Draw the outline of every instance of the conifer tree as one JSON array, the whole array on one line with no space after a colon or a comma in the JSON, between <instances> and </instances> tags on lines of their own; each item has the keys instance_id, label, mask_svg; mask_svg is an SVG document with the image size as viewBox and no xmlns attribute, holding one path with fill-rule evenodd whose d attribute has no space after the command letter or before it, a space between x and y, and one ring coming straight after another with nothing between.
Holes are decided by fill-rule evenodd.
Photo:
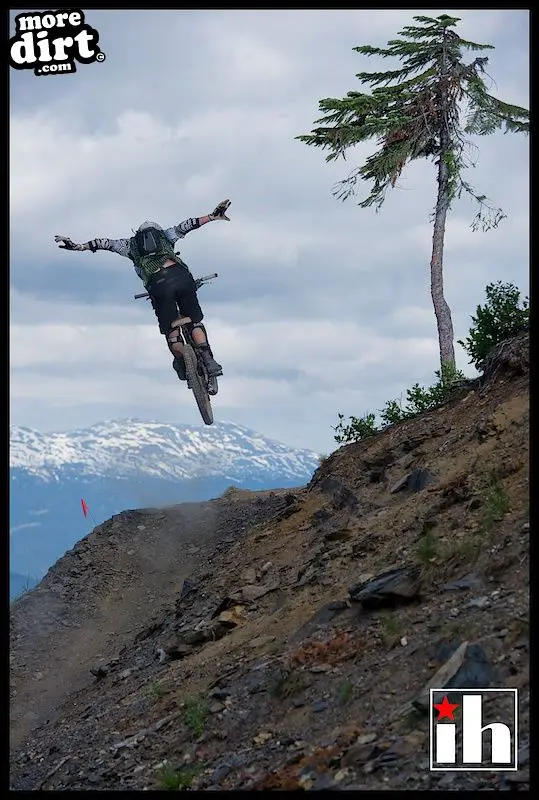
<instances>
[{"instance_id":1,"label":"conifer tree","mask_svg":"<svg viewBox=\"0 0 539 800\"><path fill-rule=\"evenodd\" d=\"M405 26L396 39L388 41L386 48L365 45L354 48L361 55L400 59L401 67L384 72L361 72L356 77L371 88L370 94L352 90L342 99L322 99L318 108L325 115L316 121L311 133L295 137L309 145L331 150L325 161L345 159L348 149L361 142L376 138L379 149L334 187L334 194L342 200L354 195L361 181L373 181L369 195L358 205L363 208L374 205L378 212L384 201L388 188L394 187L406 163L418 159L432 159L437 167L437 199L434 213L431 266L431 293L437 324L442 374L455 371L454 334L450 310L443 292L443 253L446 217L454 199L465 193L478 205L472 224L472 230L494 228L506 215L475 190L462 176L465 168L473 165L471 135L487 135L497 131L527 133L529 129L529 111L502 101L488 93L486 82L488 57L479 56L469 63L463 62L463 51L485 51L494 47L463 40L453 29L461 20L444 14L435 18L415 16L415 25Z\"/></svg>"}]
</instances>

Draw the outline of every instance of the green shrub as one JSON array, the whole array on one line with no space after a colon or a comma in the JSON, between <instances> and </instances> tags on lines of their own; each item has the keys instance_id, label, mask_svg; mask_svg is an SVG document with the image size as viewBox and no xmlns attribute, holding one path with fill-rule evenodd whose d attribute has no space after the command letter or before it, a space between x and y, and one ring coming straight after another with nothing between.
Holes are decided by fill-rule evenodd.
<instances>
[{"instance_id":1,"label":"green shrub","mask_svg":"<svg viewBox=\"0 0 539 800\"><path fill-rule=\"evenodd\" d=\"M437 407L445 401L456 384L465 379L463 373L449 365L444 365L444 369L435 371L436 381L430 388L421 387L418 383L406 392L406 406L403 408L400 402L395 400L388 401L385 406L380 412L380 418L383 428ZM339 444L362 441L379 430L374 413L369 413L359 418L350 415L347 425L344 421L344 415L338 413L339 422L337 426L333 428L335 432L334 440Z\"/></svg>"},{"instance_id":2,"label":"green shrub","mask_svg":"<svg viewBox=\"0 0 539 800\"><path fill-rule=\"evenodd\" d=\"M486 303L482 306L478 305L476 309L476 316L472 316L473 325L466 340L457 340L469 356L470 361L477 369L481 369L482 363L490 350L498 343L517 334L529 325L529 308L528 297L521 301L519 289L511 283L503 283L499 281L486 286Z\"/></svg>"},{"instance_id":3,"label":"green shrub","mask_svg":"<svg viewBox=\"0 0 539 800\"><path fill-rule=\"evenodd\" d=\"M348 425L344 423L344 414L338 413L339 422L333 429L335 432L334 438L337 443L348 443L361 441L377 432L376 419L374 413L367 414L360 418L350 416Z\"/></svg>"},{"instance_id":4,"label":"green shrub","mask_svg":"<svg viewBox=\"0 0 539 800\"><path fill-rule=\"evenodd\" d=\"M465 341L457 340L467 353L475 367L480 369L484 358L495 345L527 328L529 321L529 308L528 297L520 302L520 291L512 284L499 282L486 285L486 302L484 306L477 306L476 317L472 316L472 326ZM436 408L448 400L455 388L465 380L465 375L452 364L444 364L442 369L435 371L436 382L429 387L422 387L417 383L407 390L405 403L395 400L387 401L383 409L378 412L382 429L401 421ZM339 423L333 428L335 441L340 444L362 441L380 430L374 413L368 413L361 417L350 416L345 424L343 414L338 413Z\"/></svg>"}]
</instances>

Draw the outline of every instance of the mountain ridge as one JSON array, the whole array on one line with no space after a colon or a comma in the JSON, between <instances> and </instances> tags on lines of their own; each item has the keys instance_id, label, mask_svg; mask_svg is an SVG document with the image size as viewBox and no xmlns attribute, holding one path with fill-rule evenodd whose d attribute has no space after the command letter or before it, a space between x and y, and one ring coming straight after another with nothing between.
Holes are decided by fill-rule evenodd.
<instances>
[{"instance_id":1,"label":"mountain ridge","mask_svg":"<svg viewBox=\"0 0 539 800\"><path fill-rule=\"evenodd\" d=\"M317 467L318 454L305 449L292 448L243 426L229 422L218 422L210 427L128 418L101 422L85 428L64 432L42 433L34 429L21 426L10 426L10 468L18 467L47 479L54 479L61 470L72 469L85 476L149 474L155 477L190 478L221 476L229 470L231 480L248 473L267 471L287 477L303 476Z\"/></svg>"},{"instance_id":2,"label":"mountain ridge","mask_svg":"<svg viewBox=\"0 0 539 800\"><path fill-rule=\"evenodd\" d=\"M170 505L190 501L204 501L217 497L230 486L248 489L286 488L307 482L318 465L319 457L311 451L295 449L234 423L220 422L210 427L131 419L107 420L92 426L71 431L44 433L23 426L12 426L10 446L10 566L12 573L41 575L78 540L90 533L90 527L127 508ZM86 500L89 510L88 519L82 515L81 498Z\"/></svg>"}]
</instances>

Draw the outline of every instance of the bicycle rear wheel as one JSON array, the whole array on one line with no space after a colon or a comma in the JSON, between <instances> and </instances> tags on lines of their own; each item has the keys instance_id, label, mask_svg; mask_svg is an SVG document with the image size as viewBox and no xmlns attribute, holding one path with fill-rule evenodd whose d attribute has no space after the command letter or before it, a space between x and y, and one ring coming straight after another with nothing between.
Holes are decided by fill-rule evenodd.
<instances>
[{"instance_id":1,"label":"bicycle rear wheel","mask_svg":"<svg viewBox=\"0 0 539 800\"><path fill-rule=\"evenodd\" d=\"M205 424L209 425L213 424L213 412L209 395L203 378L198 372L198 364L196 355L191 345L185 344L183 350L183 355L185 363L188 382L193 393L201 416Z\"/></svg>"}]
</instances>

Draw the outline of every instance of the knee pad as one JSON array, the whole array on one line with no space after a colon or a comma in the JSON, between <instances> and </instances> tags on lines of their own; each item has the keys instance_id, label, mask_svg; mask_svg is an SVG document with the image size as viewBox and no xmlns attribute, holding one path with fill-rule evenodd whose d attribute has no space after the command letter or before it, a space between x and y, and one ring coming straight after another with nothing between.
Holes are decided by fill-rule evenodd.
<instances>
[{"instance_id":1,"label":"knee pad","mask_svg":"<svg viewBox=\"0 0 539 800\"><path fill-rule=\"evenodd\" d=\"M174 353L173 348L172 350L173 345L182 343L182 338L179 329L175 328L167 334L167 344L172 353Z\"/></svg>"},{"instance_id":2,"label":"knee pad","mask_svg":"<svg viewBox=\"0 0 539 800\"><path fill-rule=\"evenodd\" d=\"M196 323L192 323L189 325L189 329L191 334L195 328L197 328L201 329L207 339L207 333L205 327L202 322L198 322Z\"/></svg>"}]
</instances>

